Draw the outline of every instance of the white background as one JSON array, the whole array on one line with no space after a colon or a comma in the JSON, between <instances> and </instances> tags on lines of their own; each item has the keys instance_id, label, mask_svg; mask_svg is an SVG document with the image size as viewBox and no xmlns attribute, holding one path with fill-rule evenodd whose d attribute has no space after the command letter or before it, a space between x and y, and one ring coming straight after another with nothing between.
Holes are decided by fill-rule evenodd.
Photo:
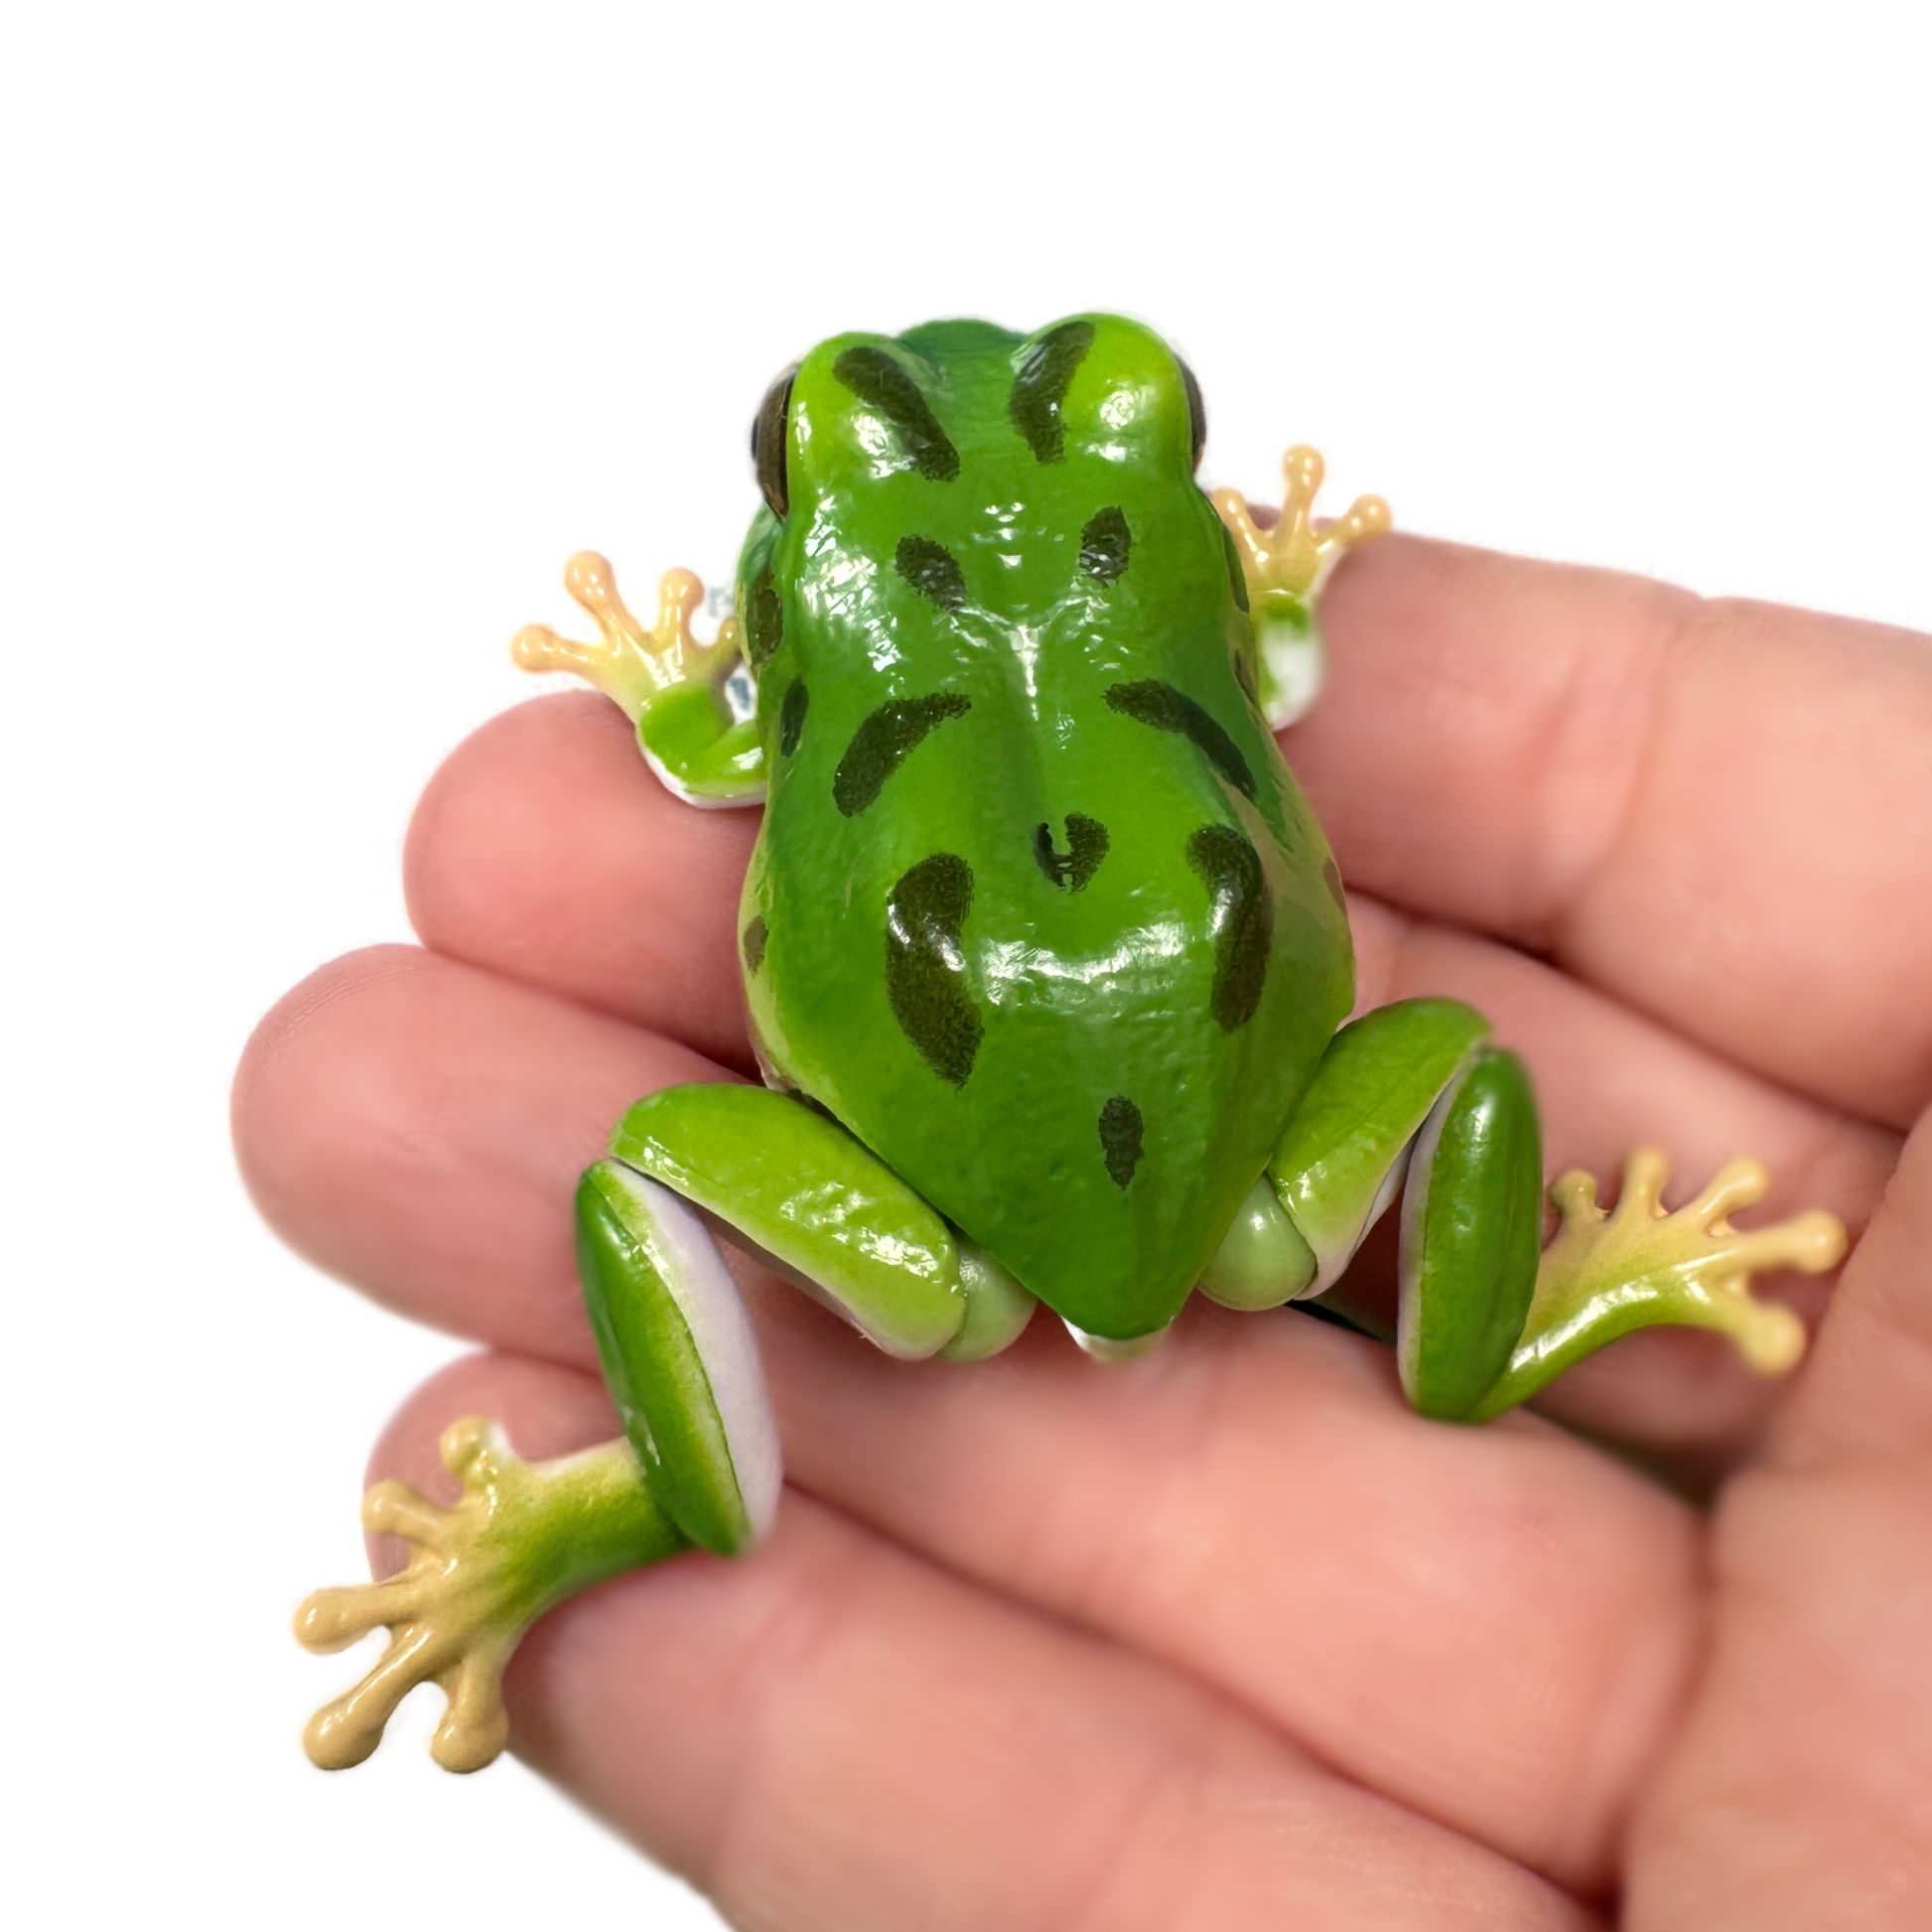
<instances>
[{"instance_id":1,"label":"white background","mask_svg":"<svg viewBox=\"0 0 1932 1932\"><path fill-rule=\"evenodd\" d=\"M16 1925L119 1926L170 1913L200 1926L340 1926L347 1909L503 1925L615 1907L625 1924L714 1925L709 1911L513 1764L459 1782L430 1766L420 1697L370 1766L332 1780L306 1767L298 1725L353 1669L301 1654L286 1624L306 1588L357 1575L362 1457L392 1405L457 1345L378 1313L286 1255L251 1217L226 1153L226 1082L256 1014L326 956L406 933L396 863L413 793L473 725L526 694L504 651L519 622L575 620L556 575L573 548L604 548L635 594L672 562L725 573L754 504L745 432L769 376L823 334L968 312L1027 329L1082 307L1122 308L1169 333L1200 375L1213 425L1204 477L1268 493L1286 442L1317 442L1338 497L1377 488L1409 528L1932 628L1931 116L1917 8L1476 7L788 6L774 19L697 6L665 25L643 7L323 6L20 7L0 32L0 760L6 863L1 1524L5 1525L1 1900Z\"/></svg>"}]
</instances>

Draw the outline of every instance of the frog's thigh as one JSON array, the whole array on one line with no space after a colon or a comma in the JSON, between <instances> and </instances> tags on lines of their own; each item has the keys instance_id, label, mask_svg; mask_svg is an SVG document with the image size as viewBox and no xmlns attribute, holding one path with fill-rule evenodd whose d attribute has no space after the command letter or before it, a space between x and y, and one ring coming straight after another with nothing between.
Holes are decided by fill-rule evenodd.
<instances>
[{"instance_id":1,"label":"frog's thigh","mask_svg":"<svg viewBox=\"0 0 1932 1932\"><path fill-rule=\"evenodd\" d=\"M1273 1301L1323 1294L1333 1284L1406 1178L1397 1344L1405 1389L1416 1408L1436 1416L1467 1415L1507 1363L1533 1292L1540 1239L1540 1149L1534 1105L1520 1061L1483 1044L1487 1024L1470 1009L1449 1001L1418 1000L1382 1008L1342 1030L1331 1042L1264 1176L1305 1256L1276 1287ZM1253 1220L1252 1247L1265 1238L1266 1202L1258 1194L1229 1238ZM1276 1232L1272 1252L1287 1253L1288 1243ZM1244 1306L1269 1305L1258 1292Z\"/></svg>"},{"instance_id":2,"label":"frog's thigh","mask_svg":"<svg viewBox=\"0 0 1932 1932\"><path fill-rule=\"evenodd\" d=\"M1480 1014L1448 1000L1411 1000L1375 1010L1336 1033L1288 1124L1264 1176L1309 1253L1296 1287L1273 1300L1319 1296L1335 1284L1367 1233L1400 1189L1413 1146L1442 1095L1466 1069L1488 1029Z\"/></svg>"},{"instance_id":3,"label":"frog's thigh","mask_svg":"<svg viewBox=\"0 0 1932 1932\"><path fill-rule=\"evenodd\" d=\"M588 1171L579 1193L580 1256L585 1289L606 1372L628 1434L668 1511L688 1535L713 1550L736 1550L759 1540L775 1509L780 1467L755 1337L704 1217L718 1219L793 1281L893 1355L973 1359L1005 1347L1027 1325L1035 1301L989 1256L961 1238L917 1193L836 1123L794 1099L758 1088L710 1084L667 1089L633 1106L611 1138L614 1158Z\"/></svg>"}]
</instances>

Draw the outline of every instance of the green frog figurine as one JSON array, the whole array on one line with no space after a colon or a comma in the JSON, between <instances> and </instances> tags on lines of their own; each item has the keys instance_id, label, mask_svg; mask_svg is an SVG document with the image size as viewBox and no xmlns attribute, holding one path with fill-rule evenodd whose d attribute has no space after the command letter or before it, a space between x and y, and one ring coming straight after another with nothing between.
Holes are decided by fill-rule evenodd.
<instances>
[{"instance_id":1,"label":"green frog figurine","mask_svg":"<svg viewBox=\"0 0 1932 1932\"><path fill-rule=\"evenodd\" d=\"M418 1546L400 1576L309 1598L297 1632L321 1650L388 1624L394 1639L363 1683L312 1720L305 1743L319 1765L359 1762L408 1688L432 1678L450 1699L433 1750L453 1770L485 1764L506 1740L498 1678L523 1628L570 1592L686 1548L742 1553L767 1533L778 1505L781 1460L753 1329L712 1236L717 1226L894 1356L975 1361L1008 1346L1042 1301L1102 1363L1154 1347L1191 1294L1257 1312L1328 1293L1377 1217L1402 1194L1397 1362L1411 1405L1449 1423L1489 1419L1616 1335L1659 1320L1722 1328L1765 1372L1789 1368L1804 1347L1797 1317L1748 1294L1753 1269L1833 1266L1845 1234L1827 1213L1740 1234L1725 1218L1767 1184L1756 1162L1735 1162L1677 1214L1663 1212L1661 1157L1636 1155L1609 1216L1584 1173L1555 1183L1562 1228L1543 1253L1540 1126L1525 1069L1460 1003L1411 999L1350 1021L1354 971L1339 872L1273 737L1319 681L1312 604L1326 566L1389 522L1373 497L1327 528L1310 520L1320 458L1292 450L1283 516L1263 528L1236 493L1197 485L1205 417L1195 379L1159 336L1130 320L1090 314L1024 338L969 320L829 340L770 389L751 439L762 498L738 565L736 615L705 647L689 631L702 587L687 571L663 578L655 627L635 622L601 557L573 558L565 580L602 634L593 645L526 628L513 647L526 668L580 672L626 711L653 771L694 806L765 805L737 928L751 1030L766 1085L685 1084L638 1101L578 1188L582 1285L624 1441L549 1465L520 1462L484 1421L456 1424L442 1446L466 1495L448 1511L395 1482L370 1490L363 1519Z\"/></svg>"}]
</instances>

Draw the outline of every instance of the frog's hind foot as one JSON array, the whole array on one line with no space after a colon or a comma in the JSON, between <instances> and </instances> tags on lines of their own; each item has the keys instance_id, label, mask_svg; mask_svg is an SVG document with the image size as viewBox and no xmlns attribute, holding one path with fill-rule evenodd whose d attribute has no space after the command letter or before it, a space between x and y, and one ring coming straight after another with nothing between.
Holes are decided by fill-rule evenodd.
<instances>
[{"instance_id":1,"label":"frog's hind foot","mask_svg":"<svg viewBox=\"0 0 1932 1932\"><path fill-rule=\"evenodd\" d=\"M381 1625L390 1629L390 1644L358 1685L317 1712L303 1733L307 1754L322 1769L340 1769L359 1763L375 1749L396 1707L415 1686L432 1681L445 1691L449 1706L432 1741L433 1757L450 1771L476 1771L493 1760L507 1741L508 1722L500 1698L501 1674L527 1625L562 1598L610 1575L685 1547L685 1541L655 1507L627 1445L619 1442L559 1462L533 1465L514 1455L495 1424L473 1416L450 1426L440 1440L441 1458L463 1487L456 1505L441 1507L401 1481L378 1481L363 1498L361 1520L370 1532L399 1534L414 1547L404 1571L368 1585L317 1590L300 1607L294 1625L299 1641L318 1653L342 1649Z\"/></svg>"},{"instance_id":2,"label":"frog's hind foot","mask_svg":"<svg viewBox=\"0 0 1932 1932\"><path fill-rule=\"evenodd\" d=\"M361 1521L370 1532L399 1534L416 1547L401 1574L364 1586L316 1591L296 1615L296 1634L304 1646L322 1653L343 1648L378 1626L388 1626L392 1640L374 1667L353 1690L318 1711L304 1732L308 1755L322 1768L346 1768L371 1754L400 1700L420 1682L435 1681L450 1702L431 1748L438 1761L453 1770L473 1770L492 1760L506 1742L507 1721L498 1696L499 1677L518 1634L490 1615L475 1575L474 1548L500 1512L505 1475L511 1466L522 1467L490 1424L474 1417L451 1427L442 1438L443 1460L464 1484L464 1499L452 1509L439 1506L399 1480L376 1483L363 1498Z\"/></svg>"},{"instance_id":3,"label":"frog's hind foot","mask_svg":"<svg viewBox=\"0 0 1932 1932\"><path fill-rule=\"evenodd\" d=\"M1639 1327L1666 1322L1707 1327L1730 1336L1752 1369L1778 1375L1795 1366L1807 1346L1805 1326L1790 1310L1754 1299L1749 1288L1751 1274L1783 1268L1822 1274L1843 1259L1847 1233L1836 1215L1817 1209L1762 1229L1735 1230L1729 1213L1762 1199L1770 1180L1762 1163L1745 1157L1725 1165L1697 1198L1672 1214L1661 1203L1669 1166L1661 1152L1646 1148L1629 1157L1615 1209L1598 1206L1594 1178L1581 1170L1564 1173L1549 1190L1562 1218L1559 1232L1540 1260L1531 1308L1508 1367L1480 1404L1478 1418L1490 1417L1526 1399L1585 1355Z\"/></svg>"},{"instance_id":4,"label":"frog's hind foot","mask_svg":"<svg viewBox=\"0 0 1932 1932\"><path fill-rule=\"evenodd\" d=\"M1283 458L1284 497L1279 519L1269 528L1260 526L1240 491L1225 487L1211 492L1211 500L1228 531L1242 570L1257 643L1261 708L1276 730L1299 719L1318 693L1321 674L1321 648L1313 614L1315 600L1328 573L1347 550L1386 532L1392 523L1389 505L1380 496L1360 495L1341 518L1316 529L1311 515L1325 473L1323 458L1311 446L1294 446Z\"/></svg>"}]
</instances>

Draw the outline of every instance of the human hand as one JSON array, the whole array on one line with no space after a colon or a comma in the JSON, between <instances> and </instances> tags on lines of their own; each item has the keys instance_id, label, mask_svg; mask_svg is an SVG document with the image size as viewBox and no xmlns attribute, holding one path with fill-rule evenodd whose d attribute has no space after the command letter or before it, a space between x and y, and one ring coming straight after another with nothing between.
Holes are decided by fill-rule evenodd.
<instances>
[{"instance_id":1,"label":"human hand","mask_svg":"<svg viewBox=\"0 0 1932 1932\"><path fill-rule=\"evenodd\" d=\"M1638 1335L1565 1380L1541 1406L1718 1486L1709 1517L1552 1425L1526 1416L1467 1431L1412 1417L1382 1349L1307 1319L1192 1309L1153 1356L1103 1369L1043 1321L1009 1355L973 1368L887 1362L803 1301L747 1271L794 1486L771 1545L738 1565L686 1557L566 1605L529 1637L506 1682L517 1748L752 1924L1584 1925L1622 1888L1633 1927L1922 1922L1932 1898L1932 1682L1921 1639L1932 1604L1932 1136L1919 1136L1796 1386L1756 1384L1705 1335ZM1687 1191L1740 1149L1764 1156L1779 1182L1764 1216L1825 1205L1860 1232L1931 1085L1932 649L1920 638L1748 606L1701 606L1659 587L1391 539L1338 572L1324 607L1331 684L1288 749L1351 882L1364 1004L1431 991L1479 1005L1537 1075L1550 1165L1610 1173L1630 1144L1662 1141ZM620 1111L655 1086L748 1070L732 933L751 815L689 812L657 789L615 713L570 697L523 706L462 747L430 788L409 841L409 897L427 952L385 948L326 968L264 1022L237 1083L237 1142L256 1198L291 1241L384 1302L486 1343L407 1406L372 1466L447 1495L433 1442L456 1415L495 1413L524 1454L551 1455L615 1434L574 1279L569 1196Z\"/></svg>"}]
</instances>

